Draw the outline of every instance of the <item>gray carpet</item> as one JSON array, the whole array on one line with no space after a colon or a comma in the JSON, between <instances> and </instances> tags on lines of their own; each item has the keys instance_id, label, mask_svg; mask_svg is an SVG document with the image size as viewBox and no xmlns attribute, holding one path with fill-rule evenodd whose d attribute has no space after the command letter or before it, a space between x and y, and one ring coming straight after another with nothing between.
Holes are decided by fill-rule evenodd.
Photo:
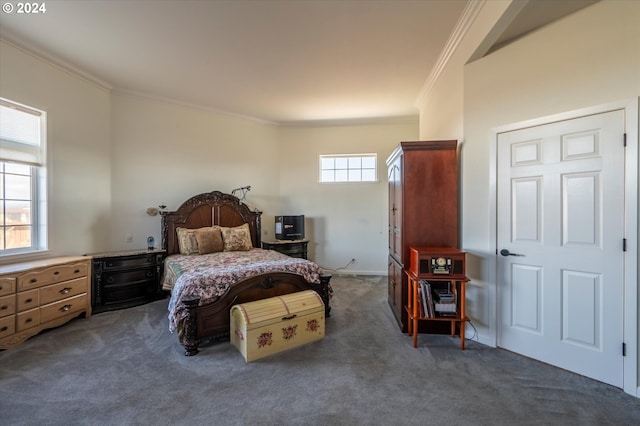
<instances>
[{"instance_id":1,"label":"gray carpet","mask_svg":"<svg viewBox=\"0 0 640 426\"><path fill-rule=\"evenodd\" d=\"M444 336L420 335L418 349L413 348L409 337L400 333L386 302L386 277L337 277L333 278L334 293L332 317L326 321L326 339L248 364L228 342L204 345L199 355L185 358L175 336L168 332L165 300L125 310L96 314L90 320L80 319L35 337L15 349L0 352L0 424L7 425L312 425L640 425L640 401L610 386L504 351L468 341L466 351L459 350L459 340Z\"/></svg>"}]
</instances>

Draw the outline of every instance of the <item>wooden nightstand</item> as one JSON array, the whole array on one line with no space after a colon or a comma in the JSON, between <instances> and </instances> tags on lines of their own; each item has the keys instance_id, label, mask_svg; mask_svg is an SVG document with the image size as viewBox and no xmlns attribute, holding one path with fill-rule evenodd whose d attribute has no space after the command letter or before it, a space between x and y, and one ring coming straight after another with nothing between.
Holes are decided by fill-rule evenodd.
<instances>
[{"instance_id":1,"label":"wooden nightstand","mask_svg":"<svg viewBox=\"0 0 640 426\"><path fill-rule=\"evenodd\" d=\"M125 308L147 303L160 298L164 296L160 286L160 282L163 270L163 262L166 254L166 250L139 250L135 251L112 252L89 254L92 258L92 307L94 313Z\"/></svg>"},{"instance_id":2,"label":"wooden nightstand","mask_svg":"<svg viewBox=\"0 0 640 426\"><path fill-rule=\"evenodd\" d=\"M307 248L309 240L303 239L305 240L270 240L262 242L262 248L269 250L274 250L292 257L307 259Z\"/></svg>"}]
</instances>

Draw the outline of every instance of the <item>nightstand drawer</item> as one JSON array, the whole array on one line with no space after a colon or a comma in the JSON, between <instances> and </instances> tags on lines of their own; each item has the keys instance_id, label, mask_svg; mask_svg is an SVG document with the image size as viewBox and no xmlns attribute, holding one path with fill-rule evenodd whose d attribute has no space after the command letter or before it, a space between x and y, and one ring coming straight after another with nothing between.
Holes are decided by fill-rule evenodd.
<instances>
[{"instance_id":1,"label":"nightstand drawer","mask_svg":"<svg viewBox=\"0 0 640 426\"><path fill-rule=\"evenodd\" d=\"M104 285L107 286L117 285L127 283L133 283L137 282L153 280L155 276L155 272L153 268L148 268L146 269L141 269L124 271L109 273L104 273Z\"/></svg>"},{"instance_id":2,"label":"nightstand drawer","mask_svg":"<svg viewBox=\"0 0 640 426\"><path fill-rule=\"evenodd\" d=\"M307 244L305 242L304 244L300 243L294 243L296 244L281 245L277 250L282 253L286 254L290 254L299 253L307 250L306 249Z\"/></svg>"},{"instance_id":3,"label":"nightstand drawer","mask_svg":"<svg viewBox=\"0 0 640 426\"><path fill-rule=\"evenodd\" d=\"M104 270L126 268L140 267L147 266L153 266L156 262L156 255L152 254L147 255L124 257L111 258L104 261Z\"/></svg>"}]
</instances>

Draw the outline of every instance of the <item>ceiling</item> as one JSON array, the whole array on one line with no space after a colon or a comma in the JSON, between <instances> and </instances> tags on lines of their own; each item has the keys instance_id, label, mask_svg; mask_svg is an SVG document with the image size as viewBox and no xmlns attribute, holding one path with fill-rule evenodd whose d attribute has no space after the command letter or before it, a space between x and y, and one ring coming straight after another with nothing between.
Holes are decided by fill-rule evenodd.
<instances>
[{"instance_id":1,"label":"ceiling","mask_svg":"<svg viewBox=\"0 0 640 426\"><path fill-rule=\"evenodd\" d=\"M57 64L67 67L107 88L200 107L277 124L287 124L323 120L375 119L417 116L416 99L430 76L467 6L465 0L130 0L46 0L46 13L35 15L0 13L0 36L13 44L34 52ZM557 11L537 16L530 8L540 10L542 4L587 5L590 0L518 1L518 10L493 38L486 51L563 15ZM527 16L536 17L537 21L526 20Z\"/></svg>"}]
</instances>

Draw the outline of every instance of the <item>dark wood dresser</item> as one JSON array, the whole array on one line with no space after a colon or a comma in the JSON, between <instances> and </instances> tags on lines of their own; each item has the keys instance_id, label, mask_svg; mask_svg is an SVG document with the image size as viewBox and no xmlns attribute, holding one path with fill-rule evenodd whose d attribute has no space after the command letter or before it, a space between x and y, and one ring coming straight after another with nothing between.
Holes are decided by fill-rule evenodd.
<instances>
[{"instance_id":1,"label":"dark wood dresser","mask_svg":"<svg viewBox=\"0 0 640 426\"><path fill-rule=\"evenodd\" d=\"M89 254L92 258L92 309L94 313L130 307L146 303L164 297L160 284L161 277L163 272L163 262L166 254L166 250L135 250L129 251L98 253Z\"/></svg>"}]
</instances>

